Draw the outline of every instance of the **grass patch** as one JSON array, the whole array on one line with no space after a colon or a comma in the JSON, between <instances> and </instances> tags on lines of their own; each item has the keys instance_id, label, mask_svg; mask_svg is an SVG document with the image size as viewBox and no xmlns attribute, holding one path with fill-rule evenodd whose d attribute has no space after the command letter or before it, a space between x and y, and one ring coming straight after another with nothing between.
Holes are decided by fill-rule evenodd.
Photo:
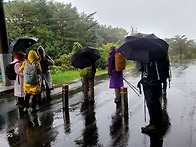
<instances>
[{"instance_id":1,"label":"grass patch","mask_svg":"<svg viewBox=\"0 0 196 147\"><path fill-rule=\"evenodd\" d=\"M66 83L80 78L79 71L75 70L69 70L65 72L63 72L52 74L52 80L54 84ZM104 74L108 72L107 69L97 69L96 71L96 75ZM127 64L126 69L133 69L135 65L133 64Z\"/></svg>"},{"instance_id":2,"label":"grass patch","mask_svg":"<svg viewBox=\"0 0 196 147\"><path fill-rule=\"evenodd\" d=\"M68 70L70 71L63 72L52 74L52 80L54 84L59 83L69 82L76 79L80 78L79 72L75 70Z\"/></svg>"}]
</instances>

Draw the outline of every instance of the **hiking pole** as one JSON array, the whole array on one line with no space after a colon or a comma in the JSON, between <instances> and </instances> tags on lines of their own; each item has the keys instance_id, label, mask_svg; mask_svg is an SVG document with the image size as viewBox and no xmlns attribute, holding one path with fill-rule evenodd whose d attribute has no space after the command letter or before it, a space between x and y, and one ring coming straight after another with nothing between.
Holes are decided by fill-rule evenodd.
<instances>
[{"instance_id":1,"label":"hiking pole","mask_svg":"<svg viewBox=\"0 0 196 147\"><path fill-rule=\"evenodd\" d=\"M140 95L138 93L138 89L135 87L125 79L123 78L125 82L129 85L132 90L140 97Z\"/></svg>"},{"instance_id":2,"label":"hiking pole","mask_svg":"<svg viewBox=\"0 0 196 147\"><path fill-rule=\"evenodd\" d=\"M169 89L170 87L170 83L172 78L171 67L170 65L169 68Z\"/></svg>"},{"instance_id":3,"label":"hiking pole","mask_svg":"<svg viewBox=\"0 0 196 147\"><path fill-rule=\"evenodd\" d=\"M144 97L144 119L146 123L146 102Z\"/></svg>"},{"instance_id":4,"label":"hiking pole","mask_svg":"<svg viewBox=\"0 0 196 147\"><path fill-rule=\"evenodd\" d=\"M133 85L129 85L131 84L127 82L127 83L129 86L137 95L137 96L141 97L140 96L136 90L131 86Z\"/></svg>"},{"instance_id":5,"label":"hiking pole","mask_svg":"<svg viewBox=\"0 0 196 147\"><path fill-rule=\"evenodd\" d=\"M139 92L137 88L135 87L134 86L134 85L129 82L125 79L123 78L126 83L134 90L138 92Z\"/></svg>"},{"instance_id":6,"label":"hiking pole","mask_svg":"<svg viewBox=\"0 0 196 147\"><path fill-rule=\"evenodd\" d=\"M130 83L128 84L132 86L131 87L135 89L135 90L139 92L139 91L134 85L129 82L124 78L123 79L128 83Z\"/></svg>"}]
</instances>

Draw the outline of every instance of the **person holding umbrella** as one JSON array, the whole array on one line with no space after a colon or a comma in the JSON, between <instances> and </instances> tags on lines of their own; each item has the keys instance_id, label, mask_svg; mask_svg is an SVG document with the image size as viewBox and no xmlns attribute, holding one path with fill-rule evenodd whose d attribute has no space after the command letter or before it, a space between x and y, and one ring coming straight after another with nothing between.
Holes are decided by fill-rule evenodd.
<instances>
[{"instance_id":1,"label":"person holding umbrella","mask_svg":"<svg viewBox=\"0 0 196 147\"><path fill-rule=\"evenodd\" d=\"M150 122L149 125L146 126L141 128L142 132L147 134L150 133L157 132L160 127L161 127L162 121L162 109L160 100L162 92L162 90L161 81L158 80L156 75L157 75L156 63L155 62L145 63L142 62L140 65L141 65L140 71L142 72L142 76L141 79L138 84L138 87L140 87L140 83L142 84L143 88L144 95L148 109L149 114L150 118Z\"/></svg>"},{"instance_id":2,"label":"person holding umbrella","mask_svg":"<svg viewBox=\"0 0 196 147\"><path fill-rule=\"evenodd\" d=\"M98 49L91 47L86 47L79 50L72 56L71 61L72 66L73 66L80 69L80 76L82 77L84 86L84 95L86 103L88 101L93 104L94 102L94 79L96 71L96 62L100 57L100 51ZM88 97L88 88L90 91L90 97Z\"/></svg>"},{"instance_id":3,"label":"person holding umbrella","mask_svg":"<svg viewBox=\"0 0 196 147\"><path fill-rule=\"evenodd\" d=\"M108 77L110 77L110 86L108 87L116 89L115 90L115 97L114 101L115 103L119 103L120 101L120 87L124 86L123 85L123 72L121 71L116 71L115 68L115 54L118 53L117 48L116 50L115 46L111 46L110 49L109 55L110 53L110 55L108 59Z\"/></svg>"},{"instance_id":4,"label":"person holding umbrella","mask_svg":"<svg viewBox=\"0 0 196 147\"><path fill-rule=\"evenodd\" d=\"M83 69L80 69L80 74L82 78L83 85L84 101L87 102L89 101L91 104L94 104L95 100L94 102L94 79L96 71L96 64L94 63L93 62L92 66L87 67ZM88 95L88 91L90 92L89 97Z\"/></svg>"},{"instance_id":5,"label":"person holding umbrella","mask_svg":"<svg viewBox=\"0 0 196 147\"><path fill-rule=\"evenodd\" d=\"M137 34L132 36L128 36L124 39L124 43L119 47L118 51L127 59L136 61L138 69L138 70L142 72L141 80L139 81L138 85L139 89L141 83L143 85L143 89L145 100L147 104L149 114L150 118L150 123L146 126L141 128L142 132L148 134L156 132L162 127L162 108L160 100L162 92L162 88L161 84L168 78L169 73L168 60L167 61L168 55L168 49L169 45L163 40L159 38L153 34L145 34L139 33ZM146 116L145 119L146 121ZM145 102L144 105L145 106ZM145 111L145 107L144 108Z\"/></svg>"}]
</instances>

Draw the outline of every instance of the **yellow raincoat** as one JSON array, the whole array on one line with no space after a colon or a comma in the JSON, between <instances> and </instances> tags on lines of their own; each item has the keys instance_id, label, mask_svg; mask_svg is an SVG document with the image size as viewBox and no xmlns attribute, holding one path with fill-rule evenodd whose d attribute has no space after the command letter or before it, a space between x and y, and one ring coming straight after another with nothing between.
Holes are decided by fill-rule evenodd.
<instances>
[{"instance_id":1,"label":"yellow raincoat","mask_svg":"<svg viewBox=\"0 0 196 147\"><path fill-rule=\"evenodd\" d=\"M39 82L36 84L28 84L24 82L23 87L25 93L35 95L40 93L41 91L41 84L39 79ZM32 50L28 53L28 59L30 63L31 64L33 64L36 60L37 62L39 58L36 52ZM39 62L36 64L37 70L37 74L41 74L42 72L41 66ZM26 64L27 64L27 60L25 60L19 70L21 72L23 72L24 69Z\"/></svg>"}]
</instances>

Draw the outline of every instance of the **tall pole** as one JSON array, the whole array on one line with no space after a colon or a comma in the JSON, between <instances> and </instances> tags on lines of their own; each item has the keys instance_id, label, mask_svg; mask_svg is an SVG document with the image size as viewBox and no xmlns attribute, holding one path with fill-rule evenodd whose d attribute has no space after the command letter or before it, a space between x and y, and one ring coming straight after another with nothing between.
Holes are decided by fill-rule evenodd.
<instances>
[{"instance_id":1,"label":"tall pole","mask_svg":"<svg viewBox=\"0 0 196 147\"><path fill-rule=\"evenodd\" d=\"M8 54L8 38L6 26L5 15L4 11L3 0L0 0L0 56L1 70L3 82L3 86L10 86L12 84L10 80L6 77L5 72L5 70L7 66L11 60L11 56L12 55Z\"/></svg>"},{"instance_id":2,"label":"tall pole","mask_svg":"<svg viewBox=\"0 0 196 147\"><path fill-rule=\"evenodd\" d=\"M0 54L7 54L8 52L8 38L6 26L5 17L4 11L3 0L0 0L0 21L1 19L0 24Z\"/></svg>"}]
</instances>

